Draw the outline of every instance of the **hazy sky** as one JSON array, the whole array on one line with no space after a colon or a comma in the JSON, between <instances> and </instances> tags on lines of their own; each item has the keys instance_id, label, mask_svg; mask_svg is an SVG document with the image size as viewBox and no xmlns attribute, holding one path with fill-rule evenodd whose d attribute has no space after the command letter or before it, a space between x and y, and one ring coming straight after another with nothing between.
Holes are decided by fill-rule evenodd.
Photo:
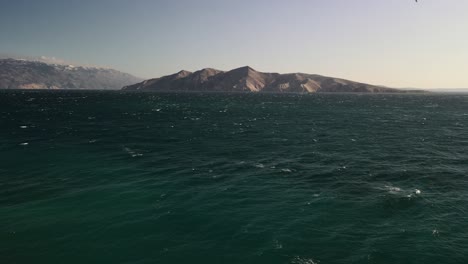
<instances>
[{"instance_id":1,"label":"hazy sky","mask_svg":"<svg viewBox=\"0 0 468 264\"><path fill-rule=\"evenodd\" d=\"M316 73L376 84L399 87L440 88L468 88L468 0L419 0L419 4L412 0L51 0L0 0L0 53L35 56L55 57L77 63L109 66L144 78L157 77L184 69L193 70L209 67L227 70L241 66L248 65L260 71Z\"/></svg>"}]
</instances>

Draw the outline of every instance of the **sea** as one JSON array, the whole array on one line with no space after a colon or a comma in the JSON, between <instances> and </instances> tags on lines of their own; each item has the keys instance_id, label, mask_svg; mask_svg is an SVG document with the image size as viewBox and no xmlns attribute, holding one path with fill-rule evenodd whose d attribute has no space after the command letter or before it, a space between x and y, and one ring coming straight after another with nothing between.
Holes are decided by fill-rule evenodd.
<instances>
[{"instance_id":1,"label":"sea","mask_svg":"<svg viewBox=\"0 0 468 264\"><path fill-rule=\"evenodd\" d=\"M164 93L105 91L34 91L0 90L0 263L181 263L220 264L224 263L291 264L384 263L392 264L468 263L468 94L288 94Z\"/></svg>"}]
</instances>

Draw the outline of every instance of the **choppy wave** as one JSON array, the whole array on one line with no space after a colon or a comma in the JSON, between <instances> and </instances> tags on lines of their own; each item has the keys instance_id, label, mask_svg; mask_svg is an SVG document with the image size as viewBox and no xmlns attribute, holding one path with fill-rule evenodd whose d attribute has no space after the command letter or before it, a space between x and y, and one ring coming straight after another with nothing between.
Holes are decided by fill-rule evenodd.
<instances>
[{"instance_id":1,"label":"choppy wave","mask_svg":"<svg viewBox=\"0 0 468 264\"><path fill-rule=\"evenodd\" d=\"M168 94L109 92L49 92L1 91L0 96L0 228L1 259L6 263L54 263L66 260L77 263L295 263L303 264L330 263L466 263L468 228L467 134L466 97L454 95L376 95L328 94L306 95L245 94Z\"/></svg>"}]
</instances>

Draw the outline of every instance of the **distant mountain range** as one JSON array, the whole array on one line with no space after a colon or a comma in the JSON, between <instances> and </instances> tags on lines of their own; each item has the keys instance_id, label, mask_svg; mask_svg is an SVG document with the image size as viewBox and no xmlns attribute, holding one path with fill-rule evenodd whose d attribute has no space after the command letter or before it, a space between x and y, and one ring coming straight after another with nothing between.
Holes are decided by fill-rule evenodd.
<instances>
[{"instance_id":1,"label":"distant mountain range","mask_svg":"<svg viewBox=\"0 0 468 264\"><path fill-rule=\"evenodd\" d=\"M280 92L303 93L328 92L350 92L373 93L395 93L422 92L415 90L402 90L373 85L335 78L312 74L297 73L285 74L259 72L247 66L225 72L209 68L203 69L195 72L181 71L175 74L166 76L159 78L147 80L136 84L123 87L123 90L176 91L245 92Z\"/></svg>"},{"instance_id":2,"label":"distant mountain range","mask_svg":"<svg viewBox=\"0 0 468 264\"><path fill-rule=\"evenodd\" d=\"M98 67L76 66L59 63L47 62L39 60L34 60L10 59L0 59L0 89L120 89L132 91L136 90L151 91L176 91L181 92L185 91L230 92L277 92L304 93L327 92L393 93L423 92L419 90L396 89L313 74L298 73L284 74L259 72L247 66L228 71L224 71L208 68L193 72L183 71L159 78L146 80L112 69Z\"/></svg>"},{"instance_id":3,"label":"distant mountain range","mask_svg":"<svg viewBox=\"0 0 468 264\"><path fill-rule=\"evenodd\" d=\"M47 63L40 61L35 61L15 59L0 59L0 89L119 89L123 86L133 84L142 81L143 79L116 70L96 67L89 67Z\"/></svg>"}]
</instances>

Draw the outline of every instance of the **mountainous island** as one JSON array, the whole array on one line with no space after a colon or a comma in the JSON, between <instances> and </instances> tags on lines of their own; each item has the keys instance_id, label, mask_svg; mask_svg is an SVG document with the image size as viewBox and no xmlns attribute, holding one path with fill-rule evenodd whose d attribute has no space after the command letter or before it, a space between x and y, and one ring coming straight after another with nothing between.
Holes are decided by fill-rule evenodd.
<instances>
[{"instance_id":1,"label":"mountainous island","mask_svg":"<svg viewBox=\"0 0 468 264\"><path fill-rule=\"evenodd\" d=\"M112 89L117 90L123 86L133 84L142 81L143 79L115 70L106 68L94 67L77 66L62 64L55 64L43 62L8 58L10 59L0 59L0 89Z\"/></svg>"},{"instance_id":2,"label":"mountainous island","mask_svg":"<svg viewBox=\"0 0 468 264\"><path fill-rule=\"evenodd\" d=\"M304 93L327 92L349 92L372 93L396 93L417 92L415 91L402 90L373 85L335 78L312 74L296 73L286 74L258 72L250 67L246 66L226 72L209 68L203 69L195 72L191 72L183 70L175 74L148 80L136 84L123 87L123 90L136 91L134 90L153 91L198 91L221 92L277 92Z\"/></svg>"}]
</instances>

